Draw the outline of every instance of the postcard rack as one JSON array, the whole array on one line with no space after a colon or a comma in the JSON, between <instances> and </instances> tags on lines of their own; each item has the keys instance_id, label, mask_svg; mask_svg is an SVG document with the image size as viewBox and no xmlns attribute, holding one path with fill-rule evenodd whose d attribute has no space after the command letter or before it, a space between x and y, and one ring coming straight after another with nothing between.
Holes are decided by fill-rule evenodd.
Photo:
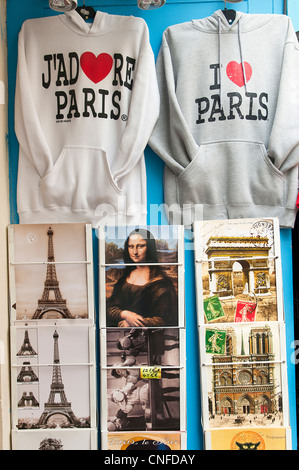
<instances>
[{"instance_id":1,"label":"postcard rack","mask_svg":"<svg viewBox=\"0 0 299 470\"><path fill-rule=\"evenodd\" d=\"M182 226L148 226L144 227L106 227L99 230L100 335L101 353L101 444L102 450L176 450L186 449L186 390L185 345L184 282L184 231Z\"/></svg>"},{"instance_id":2,"label":"postcard rack","mask_svg":"<svg viewBox=\"0 0 299 470\"><path fill-rule=\"evenodd\" d=\"M92 237L92 230L90 224L42 224L40 225L10 225L8 230L9 252L11 347L12 432L12 450L97 450L96 370Z\"/></svg>"},{"instance_id":3,"label":"postcard rack","mask_svg":"<svg viewBox=\"0 0 299 470\"><path fill-rule=\"evenodd\" d=\"M205 446L206 450L287 450L291 448L291 434L289 418L285 331L283 304L279 225L277 219L243 219L224 221L203 221L194 223L198 327L200 351L202 418Z\"/></svg>"}]
</instances>

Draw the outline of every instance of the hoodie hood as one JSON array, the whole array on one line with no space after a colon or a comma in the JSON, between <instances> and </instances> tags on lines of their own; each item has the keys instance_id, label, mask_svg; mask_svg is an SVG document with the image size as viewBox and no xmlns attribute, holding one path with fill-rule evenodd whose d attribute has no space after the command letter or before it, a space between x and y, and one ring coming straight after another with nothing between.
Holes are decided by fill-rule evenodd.
<instances>
[{"instance_id":1,"label":"hoodie hood","mask_svg":"<svg viewBox=\"0 0 299 470\"><path fill-rule=\"evenodd\" d=\"M211 17L207 18L210 23L212 27L215 27L215 29L219 29L219 23L221 26L221 30L226 31L231 31L236 30L237 27L241 19L244 15L244 13L237 11L236 12L234 20L231 22L228 21L225 15L223 10L217 10Z\"/></svg>"},{"instance_id":2,"label":"hoodie hood","mask_svg":"<svg viewBox=\"0 0 299 470\"><path fill-rule=\"evenodd\" d=\"M247 32L252 31L264 25L271 20L272 14L247 14L240 11L236 11L236 15L234 21L229 24L222 10L218 9L220 10L215 11L211 16L201 19L192 20L192 25L197 29L208 32L213 32L217 33L219 29L219 19L221 26L221 30L224 34L225 32L232 33L237 33L240 20L242 20L242 32Z\"/></svg>"},{"instance_id":3,"label":"hoodie hood","mask_svg":"<svg viewBox=\"0 0 299 470\"><path fill-rule=\"evenodd\" d=\"M75 9L58 16L66 25L69 28L74 32L80 35L89 36L94 36L104 34L114 30L115 26L115 15L111 15L107 13L97 10L94 18L92 23L86 22L76 10ZM128 22L130 17L120 16L118 20L120 24Z\"/></svg>"}]
</instances>

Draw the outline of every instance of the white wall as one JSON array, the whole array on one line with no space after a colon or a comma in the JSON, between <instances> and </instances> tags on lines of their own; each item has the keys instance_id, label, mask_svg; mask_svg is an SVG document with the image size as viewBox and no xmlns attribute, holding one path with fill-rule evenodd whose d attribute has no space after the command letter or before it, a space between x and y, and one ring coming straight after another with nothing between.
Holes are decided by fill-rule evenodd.
<instances>
[{"instance_id":1,"label":"white wall","mask_svg":"<svg viewBox=\"0 0 299 470\"><path fill-rule=\"evenodd\" d=\"M7 105L8 99L7 88L7 54L6 31L6 0L0 0L0 450L10 450L10 407L9 352L9 318L8 299L7 232L7 226L9 223L9 194L8 161L7 132Z\"/></svg>"}]
</instances>

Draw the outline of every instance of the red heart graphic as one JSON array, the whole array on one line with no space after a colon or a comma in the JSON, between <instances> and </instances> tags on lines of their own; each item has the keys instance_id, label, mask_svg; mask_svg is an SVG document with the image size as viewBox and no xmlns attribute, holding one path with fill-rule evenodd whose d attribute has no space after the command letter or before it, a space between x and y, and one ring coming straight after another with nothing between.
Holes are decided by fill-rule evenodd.
<instances>
[{"instance_id":1,"label":"red heart graphic","mask_svg":"<svg viewBox=\"0 0 299 470\"><path fill-rule=\"evenodd\" d=\"M245 85L243 71L242 64L240 64L235 61L231 61L227 66L226 71L228 78L235 84L240 87L242 87ZM251 79L252 73L252 69L251 65L247 62L244 62L244 67L246 76L246 80L247 82Z\"/></svg>"},{"instance_id":2,"label":"red heart graphic","mask_svg":"<svg viewBox=\"0 0 299 470\"><path fill-rule=\"evenodd\" d=\"M80 60L80 64L83 71L89 79L96 83L100 82L102 80L108 75L112 68L113 62L113 58L109 54L105 53L100 53L97 57L91 52L86 52L81 55Z\"/></svg>"}]
</instances>

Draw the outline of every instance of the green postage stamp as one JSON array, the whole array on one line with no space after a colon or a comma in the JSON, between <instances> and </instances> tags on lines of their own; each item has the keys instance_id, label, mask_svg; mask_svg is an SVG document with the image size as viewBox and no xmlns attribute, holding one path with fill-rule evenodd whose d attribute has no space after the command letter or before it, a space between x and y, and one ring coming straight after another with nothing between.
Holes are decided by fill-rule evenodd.
<instances>
[{"instance_id":1,"label":"green postage stamp","mask_svg":"<svg viewBox=\"0 0 299 470\"><path fill-rule=\"evenodd\" d=\"M205 316L208 323L225 317L225 314L222 307L221 302L218 296L219 295L215 295L207 298L203 300Z\"/></svg>"},{"instance_id":2,"label":"green postage stamp","mask_svg":"<svg viewBox=\"0 0 299 470\"><path fill-rule=\"evenodd\" d=\"M206 349L206 353L213 354L225 354L226 348L226 331L224 330L212 329L207 328L206 331L205 337Z\"/></svg>"}]
</instances>

